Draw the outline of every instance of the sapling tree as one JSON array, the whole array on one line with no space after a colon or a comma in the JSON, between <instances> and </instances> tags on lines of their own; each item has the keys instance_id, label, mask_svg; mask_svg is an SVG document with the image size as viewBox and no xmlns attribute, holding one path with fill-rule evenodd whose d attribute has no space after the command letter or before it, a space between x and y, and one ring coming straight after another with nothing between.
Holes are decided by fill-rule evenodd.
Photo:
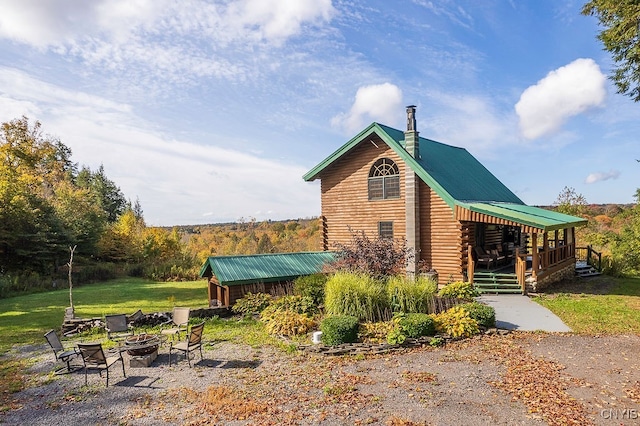
<instances>
[{"instance_id":1,"label":"sapling tree","mask_svg":"<svg viewBox=\"0 0 640 426\"><path fill-rule=\"evenodd\" d=\"M73 285L72 279L72 275L73 261L74 253L77 247L77 245L72 246L74 247L69 247L70 253L70 258L68 264L67 262L68 270L69 293L69 295L71 312L73 313L74 309L72 293Z\"/></svg>"}]
</instances>

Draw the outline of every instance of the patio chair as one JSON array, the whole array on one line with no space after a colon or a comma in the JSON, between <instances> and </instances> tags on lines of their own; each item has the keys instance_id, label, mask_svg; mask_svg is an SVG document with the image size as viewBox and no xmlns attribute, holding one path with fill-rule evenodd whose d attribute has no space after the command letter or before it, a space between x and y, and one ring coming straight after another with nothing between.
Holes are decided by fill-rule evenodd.
<instances>
[{"instance_id":1,"label":"patio chair","mask_svg":"<svg viewBox=\"0 0 640 426\"><path fill-rule=\"evenodd\" d=\"M484 264L487 270L488 269L489 269L494 261L493 257L488 253L485 252L483 248L477 246L473 248L476 256L475 262L479 265Z\"/></svg>"},{"instance_id":2,"label":"patio chair","mask_svg":"<svg viewBox=\"0 0 640 426\"><path fill-rule=\"evenodd\" d=\"M171 354L173 349L184 352L190 367L191 367L190 358L190 353L194 350L199 349L201 357L201 361L203 359L202 348L202 338L204 326L205 322L203 322L192 326L190 331L187 336L186 340L175 344L171 342L169 353L169 364L171 367Z\"/></svg>"},{"instance_id":3,"label":"patio chair","mask_svg":"<svg viewBox=\"0 0 640 426\"><path fill-rule=\"evenodd\" d=\"M77 366L71 366L71 361L80 355L76 348L68 349L64 348L58 336L53 329L44 334L44 336L54 352L55 360L65 363L66 365L58 368L53 372L56 374L67 374L77 370L82 367L75 365Z\"/></svg>"},{"instance_id":4,"label":"patio chair","mask_svg":"<svg viewBox=\"0 0 640 426\"><path fill-rule=\"evenodd\" d=\"M126 314L117 314L113 315L105 315L105 328L107 332L107 338L114 341L121 340L125 338L134 334L132 330L130 330L128 325L127 318Z\"/></svg>"},{"instance_id":5,"label":"patio chair","mask_svg":"<svg viewBox=\"0 0 640 426\"><path fill-rule=\"evenodd\" d=\"M491 249L490 253L496 265L500 265L504 263L506 263L506 256L499 253L498 249Z\"/></svg>"},{"instance_id":6,"label":"patio chair","mask_svg":"<svg viewBox=\"0 0 640 426\"><path fill-rule=\"evenodd\" d=\"M171 335L172 337L177 336L178 340L180 340L180 332L187 332L190 312L190 308L174 307L172 314L172 319L164 324L170 324L173 326L170 328L161 330L161 334L167 335Z\"/></svg>"},{"instance_id":7,"label":"patio chair","mask_svg":"<svg viewBox=\"0 0 640 426\"><path fill-rule=\"evenodd\" d=\"M101 343L78 343L78 347L84 363L85 381L85 385L87 385L87 373L89 369L98 370L101 378L102 376L102 371L106 371L106 387L108 387L109 381L109 368L118 361L122 363L122 369L124 377L126 377L124 362L121 351L117 351L117 354L113 354L105 355Z\"/></svg>"}]
</instances>

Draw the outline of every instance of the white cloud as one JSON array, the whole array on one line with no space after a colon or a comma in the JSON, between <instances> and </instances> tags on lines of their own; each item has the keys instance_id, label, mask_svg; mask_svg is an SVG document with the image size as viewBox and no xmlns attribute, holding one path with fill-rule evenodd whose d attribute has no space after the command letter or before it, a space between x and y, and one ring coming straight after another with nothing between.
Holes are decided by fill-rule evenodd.
<instances>
[{"instance_id":1,"label":"white cloud","mask_svg":"<svg viewBox=\"0 0 640 426\"><path fill-rule=\"evenodd\" d=\"M585 184L590 184L602 181L613 179L617 179L620 175L620 171L616 170L611 170L608 172L598 172L589 174L585 180Z\"/></svg>"},{"instance_id":2,"label":"white cloud","mask_svg":"<svg viewBox=\"0 0 640 426\"><path fill-rule=\"evenodd\" d=\"M332 126L341 128L348 133L352 133L360 130L371 121L379 121L383 123L392 123L401 111L402 91L396 85L389 83L384 83L377 85L363 86L358 89L355 97L355 101L348 112L334 116L331 121Z\"/></svg>"},{"instance_id":3,"label":"white cloud","mask_svg":"<svg viewBox=\"0 0 640 426\"><path fill-rule=\"evenodd\" d=\"M574 61L567 65L550 72L546 77L524 91L515 107L516 112L519 117L520 130L524 138L532 140L556 132L570 118L584 112L589 109L603 104L606 96L606 78L594 60L581 58Z\"/></svg>"},{"instance_id":4,"label":"white cloud","mask_svg":"<svg viewBox=\"0 0 640 426\"><path fill-rule=\"evenodd\" d=\"M258 220L316 216L320 213L318 186L304 182L301 177L307 170L301 166L242 152L242 146L233 149L234 144L243 145L234 140L214 135L226 148L200 145L161 134L139 117L129 105L112 102L98 97L70 91L39 81L19 72L0 68L0 110L10 117L17 117L37 111L44 132L56 136L73 151L72 160L95 169L103 163L107 175L119 185L127 197L134 199L139 196L148 223L154 225L169 225L232 221L252 215Z\"/></svg>"}]
</instances>

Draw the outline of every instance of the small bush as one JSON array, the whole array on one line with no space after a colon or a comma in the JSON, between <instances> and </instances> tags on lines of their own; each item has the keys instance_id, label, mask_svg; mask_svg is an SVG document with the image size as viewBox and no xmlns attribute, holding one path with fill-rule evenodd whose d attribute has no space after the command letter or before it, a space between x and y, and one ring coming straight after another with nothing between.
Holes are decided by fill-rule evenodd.
<instances>
[{"instance_id":1,"label":"small bush","mask_svg":"<svg viewBox=\"0 0 640 426\"><path fill-rule=\"evenodd\" d=\"M337 272L327 281L325 297L325 310L330 315L341 315L354 316L362 321L375 322L390 319L391 313L389 301L384 283L366 274L359 273Z\"/></svg>"},{"instance_id":2,"label":"small bush","mask_svg":"<svg viewBox=\"0 0 640 426\"><path fill-rule=\"evenodd\" d=\"M282 310L268 320L266 320L266 329L268 333L275 335L289 336L289 337L308 333L315 325L314 321L306 315L287 310Z\"/></svg>"},{"instance_id":3,"label":"small bush","mask_svg":"<svg viewBox=\"0 0 640 426\"><path fill-rule=\"evenodd\" d=\"M233 312L247 316L248 315L259 314L271 303L272 299L271 295L263 293L247 293L243 298L238 299L232 308Z\"/></svg>"},{"instance_id":4,"label":"small bush","mask_svg":"<svg viewBox=\"0 0 640 426\"><path fill-rule=\"evenodd\" d=\"M322 331L321 342L327 345L338 345L344 343L352 343L356 341L358 336L358 331L359 325L357 317L340 315L341 316L330 316L325 318L320 325L320 330Z\"/></svg>"},{"instance_id":5,"label":"small bush","mask_svg":"<svg viewBox=\"0 0 640 426\"><path fill-rule=\"evenodd\" d=\"M471 299L474 297L479 296L479 294L475 288L472 283L466 282L459 281L448 284L439 291L439 296L444 297L451 297L461 299Z\"/></svg>"},{"instance_id":6,"label":"small bush","mask_svg":"<svg viewBox=\"0 0 640 426\"><path fill-rule=\"evenodd\" d=\"M477 321L471 318L466 310L456 305L455 307L436 315L434 319L437 331L448 334L453 338L464 337L469 337L479 332Z\"/></svg>"},{"instance_id":7,"label":"small bush","mask_svg":"<svg viewBox=\"0 0 640 426\"><path fill-rule=\"evenodd\" d=\"M478 302L472 302L459 305L468 312L470 317L476 320L480 326L487 328L495 327L496 320L495 317L495 309L491 307Z\"/></svg>"},{"instance_id":8,"label":"small bush","mask_svg":"<svg viewBox=\"0 0 640 426\"><path fill-rule=\"evenodd\" d=\"M411 313L407 314L397 315L394 320L398 325L403 334L410 338L416 338L424 336L431 336L435 334L435 325L433 317L427 314L421 313Z\"/></svg>"},{"instance_id":9,"label":"small bush","mask_svg":"<svg viewBox=\"0 0 640 426\"><path fill-rule=\"evenodd\" d=\"M324 274L316 274L305 276L301 276L294 281L294 294L301 296L310 297L317 306L324 304L325 287L328 277Z\"/></svg>"},{"instance_id":10,"label":"small bush","mask_svg":"<svg viewBox=\"0 0 640 426\"><path fill-rule=\"evenodd\" d=\"M437 283L431 279L426 277L419 277L415 280L409 279L405 276L392 276L387 282L387 292L390 299L391 307L394 312L415 313L429 313L433 304L433 298L437 290Z\"/></svg>"},{"instance_id":11,"label":"small bush","mask_svg":"<svg viewBox=\"0 0 640 426\"><path fill-rule=\"evenodd\" d=\"M307 296L291 295L287 296L283 296L271 301L268 307L263 310L261 314L262 317L271 316L281 311L291 311L311 317L318 313L318 309L313 300L313 299Z\"/></svg>"},{"instance_id":12,"label":"small bush","mask_svg":"<svg viewBox=\"0 0 640 426\"><path fill-rule=\"evenodd\" d=\"M386 321L384 322L376 322L374 323L368 322L360 324L359 330L360 340L372 343L380 343L386 340L388 335L397 325L392 321Z\"/></svg>"},{"instance_id":13,"label":"small bush","mask_svg":"<svg viewBox=\"0 0 640 426\"><path fill-rule=\"evenodd\" d=\"M407 337L398 326L389 332L387 336L387 343L395 345L404 343L405 342Z\"/></svg>"}]
</instances>

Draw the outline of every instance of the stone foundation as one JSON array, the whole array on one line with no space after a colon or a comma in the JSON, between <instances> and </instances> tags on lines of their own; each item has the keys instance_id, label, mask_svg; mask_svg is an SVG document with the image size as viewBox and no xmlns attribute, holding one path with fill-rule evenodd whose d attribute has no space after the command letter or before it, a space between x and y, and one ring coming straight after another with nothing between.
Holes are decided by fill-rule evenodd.
<instances>
[{"instance_id":1,"label":"stone foundation","mask_svg":"<svg viewBox=\"0 0 640 426\"><path fill-rule=\"evenodd\" d=\"M554 283L573 278L575 275L575 263L571 263L563 268L537 279L537 280L532 277L527 277L526 282L526 286L527 292L537 292L541 291L545 289Z\"/></svg>"}]
</instances>

